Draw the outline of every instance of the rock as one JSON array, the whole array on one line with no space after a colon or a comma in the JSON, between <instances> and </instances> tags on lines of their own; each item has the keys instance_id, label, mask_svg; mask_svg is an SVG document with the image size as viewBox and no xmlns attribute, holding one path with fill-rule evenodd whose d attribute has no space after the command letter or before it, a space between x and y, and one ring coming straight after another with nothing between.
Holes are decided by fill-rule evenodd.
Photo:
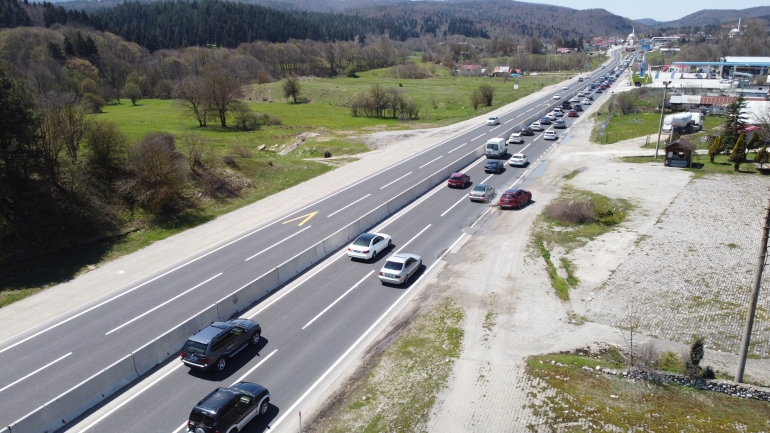
<instances>
[{"instance_id":1,"label":"rock","mask_svg":"<svg viewBox=\"0 0 770 433\"><path fill-rule=\"evenodd\" d=\"M266 145L265 144L261 144L263 145L258 146L258 150L261 151L265 149Z\"/></svg>"},{"instance_id":2,"label":"rock","mask_svg":"<svg viewBox=\"0 0 770 433\"><path fill-rule=\"evenodd\" d=\"M617 399L619 397L615 395L610 395L611 398Z\"/></svg>"}]
</instances>

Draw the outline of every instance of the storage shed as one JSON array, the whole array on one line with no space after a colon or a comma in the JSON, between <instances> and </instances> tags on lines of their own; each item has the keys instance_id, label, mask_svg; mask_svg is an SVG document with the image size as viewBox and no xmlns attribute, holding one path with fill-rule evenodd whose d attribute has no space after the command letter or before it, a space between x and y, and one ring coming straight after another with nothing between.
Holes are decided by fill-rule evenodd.
<instances>
[{"instance_id":1,"label":"storage shed","mask_svg":"<svg viewBox=\"0 0 770 433\"><path fill-rule=\"evenodd\" d=\"M666 153L665 158L664 165L674 167L691 167L691 162L692 154L696 148L693 144L686 140L680 138L668 144L664 148Z\"/></svg>"}]
</instances>

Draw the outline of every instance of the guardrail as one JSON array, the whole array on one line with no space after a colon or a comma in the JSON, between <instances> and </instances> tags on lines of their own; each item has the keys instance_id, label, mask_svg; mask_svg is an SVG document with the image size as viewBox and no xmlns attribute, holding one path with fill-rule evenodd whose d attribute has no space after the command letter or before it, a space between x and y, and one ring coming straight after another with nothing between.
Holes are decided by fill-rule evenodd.
<instances>
[{"instance_id":1,"label":"guardrail","mask_svg":"<svg viewBox=\"0 0 770 433\"><path fill-rule=\"evenodd\" d=\"M410 188L283 263L196 314L182 323L129 354L0 431L0 433L53 433L75 419L119 390L153 369L157 365L178 354L188 337L213 321L226 320L243 311L269 293L292 279L313 265L346 245L363 232L385 219L448 178L454 172L466 166L484 154L484 147L482 146L458 159L419 182Z\"/></svg>"}]
</instances>

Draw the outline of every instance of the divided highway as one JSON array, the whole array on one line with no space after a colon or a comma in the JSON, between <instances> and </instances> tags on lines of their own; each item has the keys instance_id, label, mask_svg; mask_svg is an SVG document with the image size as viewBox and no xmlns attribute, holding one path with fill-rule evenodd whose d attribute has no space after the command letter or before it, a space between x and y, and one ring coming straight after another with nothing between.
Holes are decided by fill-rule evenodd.
<instances>
[{"instance_id":1,"label":"divided highway","mask_svg":"<svg viewBox=\"0 0 770 433\"><path fill-rule=\"evenodd\" d=\"M266 225L226 241L175 266L73 312L0 344L0 430L202 310L390 199L495 137L507 137L571 96L618 63L620 55L615 51L606 69L596 70L584 84L570 79L569 89L544 92L538 99L500 115L500 126L480 125L335 192ZM104 415L70 427L71 431L108 432L180 432L192 406L212 389L242 380L255 381L267 387L273 395L271 408L266 417L252 421L245 431L256 432L284 422L284 416L293 412L303 395L372 328L462 236L462 229L473 226L491 207L468 201L469 188L451 191L442 184L369 231L385 232L393 237L393 247L369 262L351 262L341 250L315 266L295 282L275 292L241 315L261 323L264 337L258 346L250 347L231 360L224 372L196 373L174 360L153 375L158 377ZM376 273L390 254L402 251L422 255L424 266L406 287L381 286ZM483 156L464 169L474 183L493 184L499 194L531 172L533 166L518 168L507 166L502 174L485 174ZM533 163L553 145L539 134L525 138L525 144L509 146L509 153L525 153ZM553 99L554 93L563 96L559 102Z\"/></svg>"}]
</instances>

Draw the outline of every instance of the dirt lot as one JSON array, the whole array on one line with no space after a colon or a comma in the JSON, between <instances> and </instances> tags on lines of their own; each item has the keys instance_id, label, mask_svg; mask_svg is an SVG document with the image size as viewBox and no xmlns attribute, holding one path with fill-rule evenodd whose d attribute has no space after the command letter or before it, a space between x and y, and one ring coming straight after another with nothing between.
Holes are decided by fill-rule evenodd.
<instances>
[{"instance_id":1,"label":"dirt lot","mask_svg":"<svg viewBox=\"0 0 770 433\"><path fill-rule=\"evenodd\" d=\"M525 357L606 343L624 345L617 325L629 308L639 305L646 340L654 340L658 350L683 351L695 333L707 337L707 352L702 365L713 365L717 371L733 372L745 308L758 239L763 203L770 179L758 177L720 176L691 180L693 174L657 164L626 164L616 158L650 152L639 148L643 141L631 140L609 146L589 145L590 122L572 128L573 139L553 152L543 175L530 180L535 203L519 212L495 212L457 254L449 255L436 293L453 298L465 311L463 348L447 387L434 406L428 432L505 431L529 431L546 427L528 407L550 396L548 390L525 373ZM527 250L530 229L537 215L565 184L616 199L627 199L634 207L625 223L565 255L574 263L580 285L570 293L571 301L561 302L553 292L543 259ZM758 383L770 383L769 334L770 294L767 289L761 294L760 311L755 327L753 352L758 359L750 359L746 375ZM582 167L582 171L566 182L562 176ZM486 255L491 249L501 254Z\"/></svg>"}]
</instances>

